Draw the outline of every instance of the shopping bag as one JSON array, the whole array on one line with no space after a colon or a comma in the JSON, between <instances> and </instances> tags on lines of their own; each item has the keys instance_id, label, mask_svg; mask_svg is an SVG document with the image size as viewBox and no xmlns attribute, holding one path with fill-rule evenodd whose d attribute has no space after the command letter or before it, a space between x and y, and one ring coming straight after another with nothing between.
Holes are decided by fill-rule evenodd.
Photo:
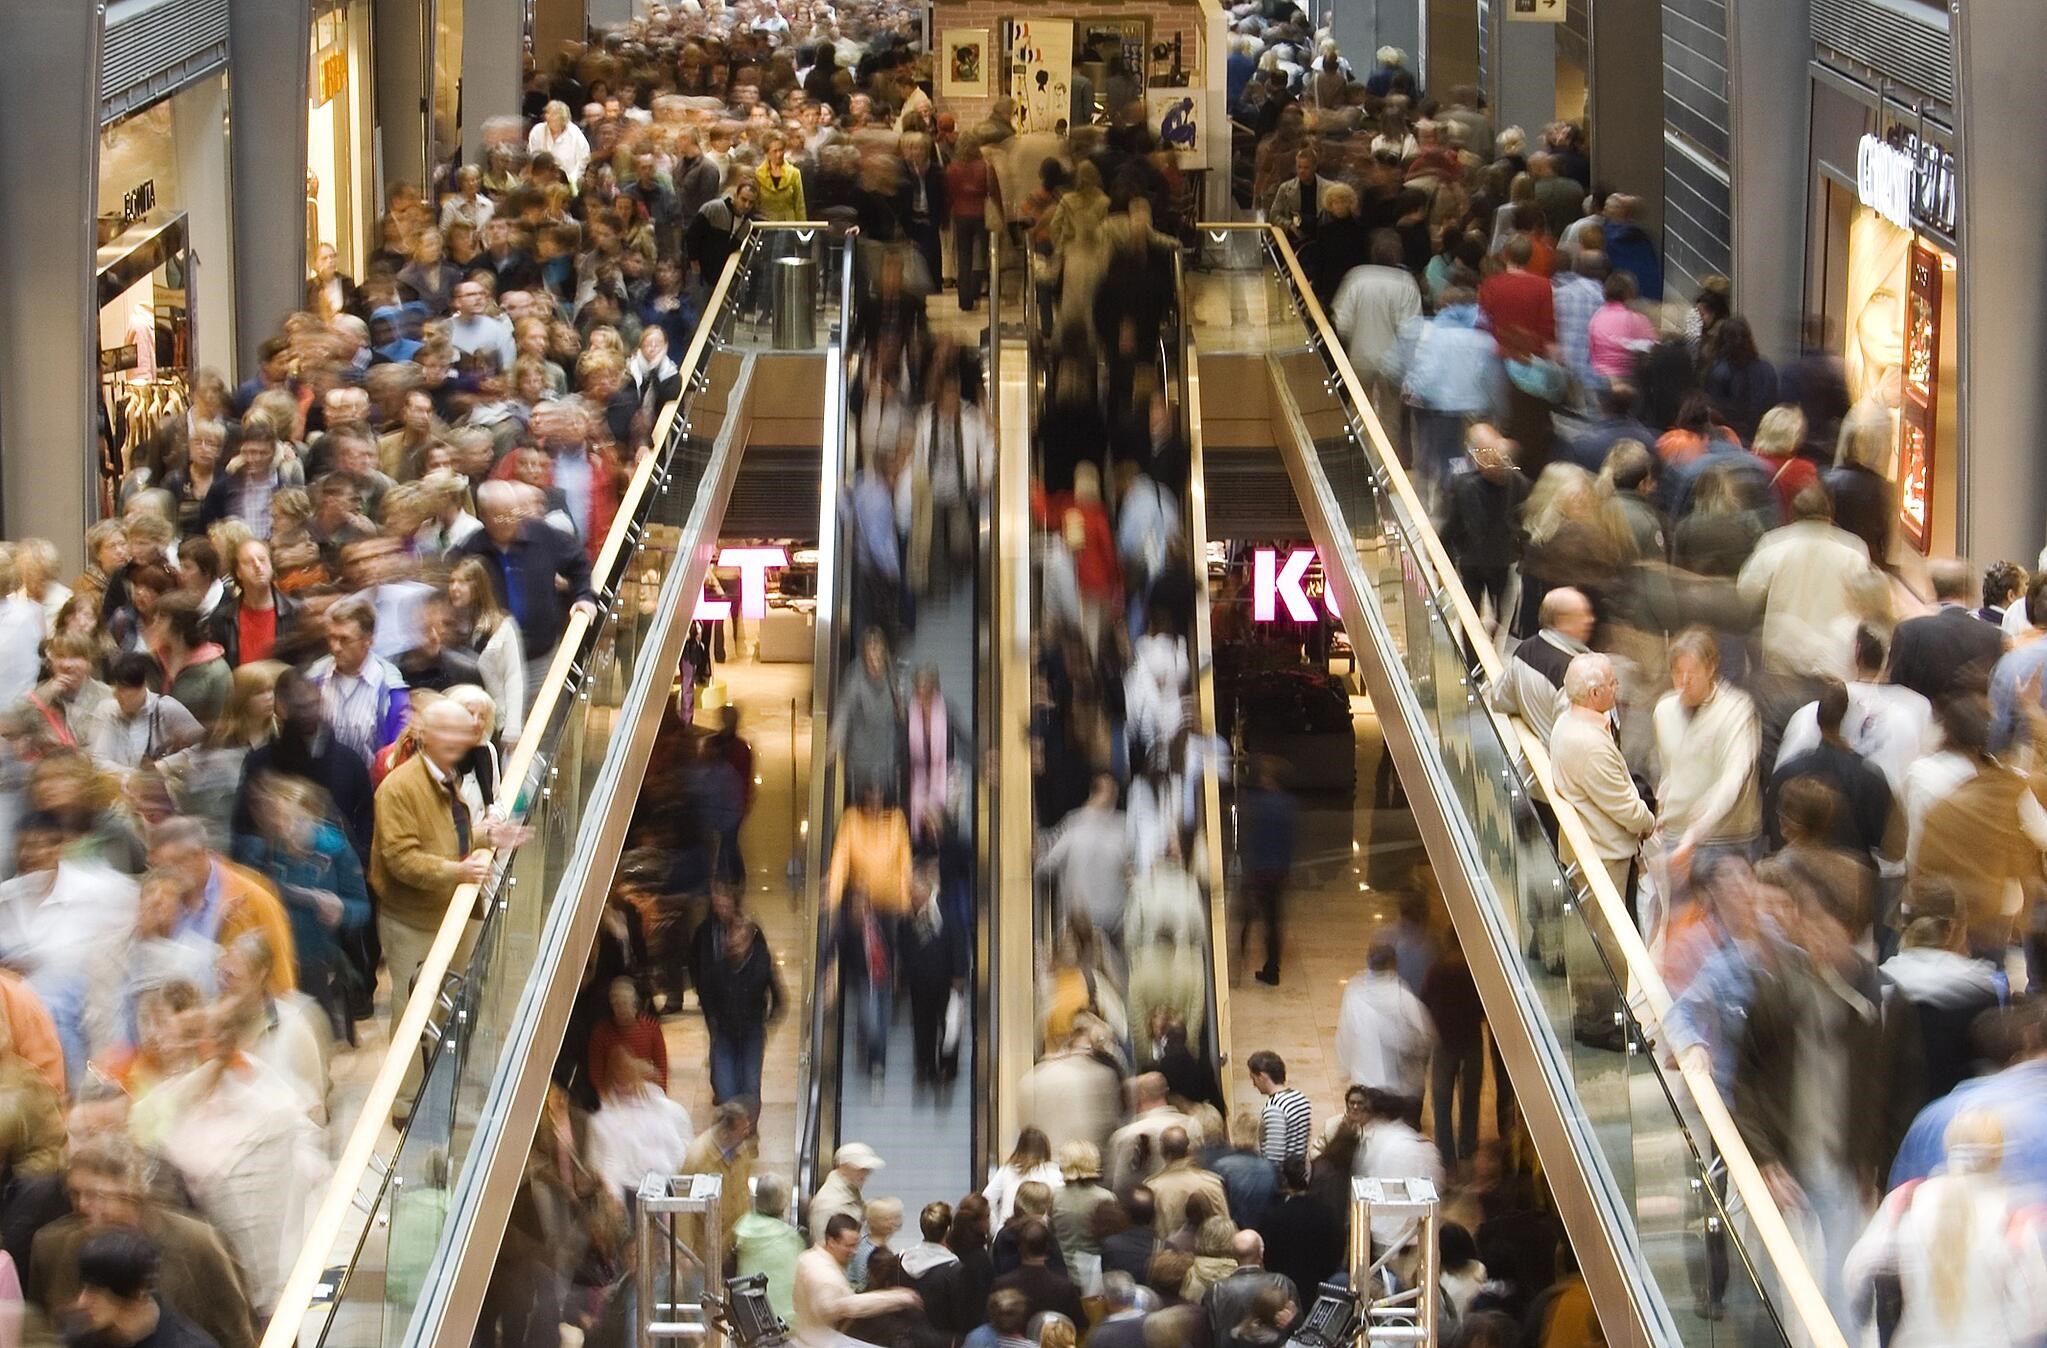
<instances>
[{"instance_id":1,"label":"shopping bag","mask_svg":"<svg viewBox=\"0 0 2047 1348\"><path fill-rule=\"evenodd\" d=\"M956 988L950 994L944 1017L941 1040L941 1051L948 1056L957 1052L964 1019L964 994Z\"/></svg>"}]
</instances>

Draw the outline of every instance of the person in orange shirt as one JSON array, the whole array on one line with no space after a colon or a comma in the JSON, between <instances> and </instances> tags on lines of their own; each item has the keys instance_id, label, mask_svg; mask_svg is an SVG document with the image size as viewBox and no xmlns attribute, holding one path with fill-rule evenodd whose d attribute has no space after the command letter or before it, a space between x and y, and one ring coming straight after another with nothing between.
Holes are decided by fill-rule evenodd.
<instances>
[{"instance_id":1,"label":"person in orange shirt","mask_svg":"<svg viewBox=\"0 0 2047 1348\"><path fill-rule=\"evenodd\" d=\"M176 878L182 885L179 934L196 934L225 948L246 931L261 931L276 956L266 987L272 997L296 991L296 952L287 916L278 896L260 876L210 851L204 823L191 817L173 817L151 831L148 860L151 869Z\"/></svg>"},{"instance_id":2,"label":"person in orange shirt","mask_svg":"<svg viewBox=\"0 0 2047 1348\"><path fill-rule=\"evenodd\" d=\"M29 1062L51 1085L61 1100L67 1095L64 1057L54 1021L38 996L25 980L11 970L0 969L0 1020L4 1020L11 1033L14 1052Z\"/></svg>"},{"instance_id":3,"label":"person in orange shirt","mask_svg":"<svg viewBox=\"0 0 2047 1348\"><path fill-rule=\"evenodd\" d=\"M856 808L841 815L827 879L828 902L837 906L849 886L864 894L877 912L889 918L898 918L909 913L912 848L906 815L899 809L887 805L882 785L870 782L862 791Z\"/></svg>"}]
</instances>

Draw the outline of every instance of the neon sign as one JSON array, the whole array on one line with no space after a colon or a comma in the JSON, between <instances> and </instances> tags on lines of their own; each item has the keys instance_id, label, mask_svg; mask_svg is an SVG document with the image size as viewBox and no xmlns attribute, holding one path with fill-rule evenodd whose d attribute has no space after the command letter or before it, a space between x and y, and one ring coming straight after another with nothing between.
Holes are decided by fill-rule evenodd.
<instances>
[{"instance_id":1,"label":"neon sign","mask_svg":"<svg viewBox=\"0 0 2047 1348\"><path fill-rule=\"evenodd\" d=\"M740 612L745 618L758 620L766 614L767 571L772 568L785 568L789 564L787 555L781 547L727 547L720 550L718 560L719 567L736 568L740 573ZM731 614L731 600L701 597L693 614L695 621L722 622Z\"/></svg>"},{"instance_id":2,"label":"neon sign","mask_svg":"<svg viewBox=\"0 0 2047 1348\"><path fill-rule=\"evenodd\" d=\"M1290 549L1282 560L1277 549L1261 548L1253 551L1253 619L1260 622L1287 621L1297 623L1315 622L1317 616L1306 581L1311 565L1319 572L1319 558L1315 548ZM1324 584L1317 588L1331 618L1338 617L1333 600Z\"/></svg>"}]
</instances>

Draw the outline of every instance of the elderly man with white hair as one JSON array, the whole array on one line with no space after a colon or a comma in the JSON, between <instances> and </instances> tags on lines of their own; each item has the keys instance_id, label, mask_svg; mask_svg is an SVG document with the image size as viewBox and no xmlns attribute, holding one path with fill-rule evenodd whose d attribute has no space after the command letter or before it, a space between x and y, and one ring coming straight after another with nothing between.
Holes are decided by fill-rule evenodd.
<instances>
[{"instance_id":1,"label":"elderly man with white hair","mask_svg":"<svg viewBox=\"0 0 2047 1348\"><path fill-rule=\"evenodd\" d=\"M551 100L545 105L542 121L535 125L529 134L527 147L530 154L548 153L557 163L572 186L578 185L591 154L587 138L581 128L573 123L568 105L560 100Z\"/></svg>"},{"instance_id":2,"label":"elderly man with white hair","mask_svg":"<svg viewBox=\"0 0 2047 1348\"><path fill-rule=\"evenodd\" d=\"M1566 669L1562 690L1570 705L1555 723L1550 742L1555 800L1571 807L1580 817L1616 890L1625 898L1628 893L1629 870L1642 842L1655 828L1655 816L1636 789L1616 737L1612 716L1618 699L1618 682L1608 657L1595 652L1577 655Z\"/></svg>"}]
</instances>

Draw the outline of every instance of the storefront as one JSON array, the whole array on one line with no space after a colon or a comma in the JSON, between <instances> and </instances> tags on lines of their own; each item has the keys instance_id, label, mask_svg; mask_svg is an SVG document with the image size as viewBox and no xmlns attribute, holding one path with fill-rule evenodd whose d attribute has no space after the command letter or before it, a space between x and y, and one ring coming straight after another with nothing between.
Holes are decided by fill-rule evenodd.
<instances>
[{"instance_id":1,"label":"storefront","mask_svg":"<svg viewBox=\"0 0 2047 1348\"><path fill-rule=\"evenodd\" d=\"M1893 86L1879 89L1826 64L1813 65L1812 170L1808 215L1806 312L1814 318L1810 340L1839 357L1853 404L1880 407L1895 427L1885 468L1897 491L1899 547L1924 555L1959 552L1959 477L1965 434L1957 390L1959 281L1957 143L1950 111L1933 100Z\"/></svg>"},{"instance_id":2,"label":"storefront","mask_svg":"<svg viewBox=\"0 0 2047 1348\"><path fill-rule=\"evenodd\" d=\"M323 243L337 250L339 272L360 277L371 246L366 227L375 210L373 131L375 116L370 74L372 67L370 0L319 0L314 9L308 88L306 259L310 269Z\"/></svg>"},{"instance_id":3,"label":"storefront","mask_svg":"<svg viewBox=\"0 0 2047 1348\"><path fill-rule=\"evenodd\" d=\"M98 339L95 377L100 428L96 503L100 513L113 513L118 482L137 467L148 466L151 441L166 420L185 413L193 377L200 368L234 370L231 207L226 136L228 76L210 75L105 126L100 133L94 285Z\"/></svg>"}]
</instances>

